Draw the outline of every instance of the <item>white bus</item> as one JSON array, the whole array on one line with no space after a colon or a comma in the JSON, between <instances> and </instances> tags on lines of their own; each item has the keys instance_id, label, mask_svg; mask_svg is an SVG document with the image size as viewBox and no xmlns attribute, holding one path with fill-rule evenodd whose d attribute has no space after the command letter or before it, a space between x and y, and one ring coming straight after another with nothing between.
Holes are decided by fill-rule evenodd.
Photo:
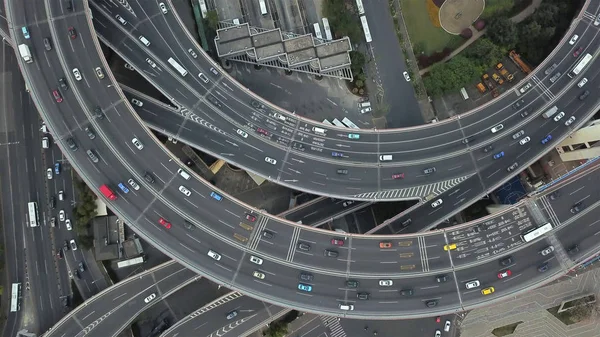
<instances>
[{"instance_id":1,"label":"white bus","mask_svg":"<svg viewBox=\"0 0 600 337\"><path fill-rule=\"evenodd\" d=\"M138 257L118 262L117 265L118 268L122 268L134 265L140 264L145 262L145 256L142 256Z\"/></svg>"},{"instance_id":2,"label":"white bus","mask_svg":"<svg viewBox=\"0 0 600 337\"><path fill-rule=\"evenodd\" d=\"M182 76L186 76L188 72L177 62L172 58L169 58L168 61Z\"/></svg>"},{"instance_id":3,"label":"white bus","mask_svg":"<svg viewBox=\"0 0 600 337\"><path fill-rule=\"evenodd\" d=\"M345 125L336 118L332 121L333 125L334 125L345 128L347 126Z\"/></svg>"},{"instance_id":4,"label":"white bus","mask_svg":"<svg viewBox=\"0 0 600 337\"><path fill-rule=\"evenodd\" d=\"M551 224L547 223L543 225L532 230L530 230L524 234L521 235L521 239L525 242L529 242L539 237L552 230L553 228Z\"/></svg>"},{"instance_id":5,"label":"white bus","mask_svg":"<svg viewBox=\"0 0 600 337\"><path fill-rule=\"evenodd\" d=\"M358 13L359 15L363 15L365 13L364 8L362 1L363 0L356 0L357 10L358 8Z\"/></svg>"},{"instance_id":6,"label":"white bus","mask_svg":"<svg viewBox=\"0 0 600 337\"><path fill-rule=\"evenodd\" d=\"M205 0L198 0L201 12L202 18L206 19L207 12L207 8Z\"/></svg>"},{"instance_id":7,"label":"white bus","mask_svg":"<svg viewBox=\"0 0 600 337\"><path fill-rule=\"evenodd\" d=\"M323 39L322 33L321 32L319 23L315 23L313 24L315 36L320 39Z\"/></svg>"},{"instance_id":8,"label":"white bus","mask_svg":"<svg viewBox=\"0 0 600 337\"><path fill-rule=\"evenodd\" d=\"M580 73L587 65L591 60L592 59L592 55L588 53L587 54L583 56L583 57L568 75L571 79L572 78Z\"/></svg>"},{"instance_id":9,"label":"white bus","mask_svg":"<svg viewBox=\"0 0 600 337\"><path fill-rule=\"evenodd\" d=\"M365 16L361 16L360 18L365 37L366 42L369 43L373 40L372 39L367 21L366 17Z\"/></svg>"},{"instance_id":10,"label":"white bus","mask_svg":"<svg viewBox=\"0 0 600 337\"><path fill-rule=\"evenodd\" d=\"M37 227L38 225L39 217L38 219L38 214L37 203L35 202L29 202L28 204L29 222L29 226L32 227Z\"/></svg>"},{"instance_id":11,"label":"white bus","mask_svg":"<svg viewBox=\"0 0 600 337\"><path fill-rule=\"evenodd\" d=\"M359 127L346 117L344 117L342 121L347 127L355 129L359 129Z\"/></svg>"},{"instance_id":12,"label":"white bus","mask_svg":"<svg viewBox=\"0 0 600 337\"><path fill-rule=\"evenodd\" d=\"M333 125L331 122L326 119L321 122L328 125Z\"/></svg>"},{"instance_id":13,"label":"white bus","mask_svg":"<svg viewBox=\"0 0 600 337\"><path fill-rule=\"evenodd\" d=\"M265 0L259 0L259 2L261 13L262 15L266 15L267 13L267 9L266 5Z\"/></svg>"},{"instance_id":14,"label":"white bus","mask_svg":"<svg viewBox=\"0 0 600 337\"><path fill-rule=\"evenodd\" d=\"M464 100L470 99L469 98L469 97L465 88L463 86L460 90L462 96Z\"/></svg>"},{"instance_id":15,"label":"white bus","mask_svg":"<svg viewBox=\"0 0 600 337\"><path fill-rule=\"evenodd\" d=\"M328 20L327 18L322 18L326 40L330 41L333 39L331 31Z\"/></svg>"},{"instance_id":16,"label":"white bus","mask_svg":"<svg viewBox=\"0 0 600 337\"><path fill-rule=\"evenodd\" d=\"M10 308L10 312L16 312L20 310L21 287L21 283L12 283L11 297Z\"/></svg>"}]
</instances>

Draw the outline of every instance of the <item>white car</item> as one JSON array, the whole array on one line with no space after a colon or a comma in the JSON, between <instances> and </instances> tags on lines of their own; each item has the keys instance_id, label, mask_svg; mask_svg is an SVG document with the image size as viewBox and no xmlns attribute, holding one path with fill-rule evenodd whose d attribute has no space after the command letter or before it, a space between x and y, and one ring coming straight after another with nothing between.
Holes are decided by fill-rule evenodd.
<instances>
[{"instance_id":1,"label":"white car","mask_svg":"<svg viewBox=\"0 0 600 337\"><path fill-rule=\"evenodd\" d=\"M258 265L262 265L263 263L263 259L260 258L252 255L250 257L250 262L254 263Z\"/></svg>"},{"instance_id":2,"label":"white car","mask_svg":"<svg viewBox=\"0 0 600 337\"><path fill-rule=\"evenodd\" d=\"M274 165L278 162L274 159L269 157L265 157L265 161L273 165Z\"/></svg>"},{"instance_id":3,"label":"white car","mask_svg":"<svg viewBox=\"0 0 600 337\"><path fill-rule=\"evenodd\" d=\"M79 68L73 68L73 70L72 71L77 81L78 81L82 80L82 76L79 70L77 69Z\"/></svg>"},{"instance_id":4,"label":"white car","mask_svg":"<svg viewBox=\"0 0 600 337\"><path fill-rule=\"evenodd\" d=\"M221 259L221 255L212 250L209 250L207 254L212 258L217 261L219 261Z\"/></svg>"},{"instance_id":5,"label":"white car","mask_svg":"<svg viewBox=\"0 0 600 337\"><path fill-rule=\"evenodd\" d=\"M433 208L435 208L439 206L443 203L443 200L441 199L439 199L435 201L431 204L432 209Z\"/></svg>"},{"instance_id":6,"label":"white car","mask_svg":"<svg viewBox=\"0 0 600 337\"><path fill-rule=\"evenodd\" d=\"M570 126L576 119L576 117L575 116L571 116L565 123L565 126Z\"/></svg>"},{"instance_id":7,"label":"white car","mask_svg":"<svg viewBox=\"0 0 600 337\"><path fill-rule=\"evenodd\" d=\"M131 98L131 103L136 105L140 107L144 106L143 105L143 102L142 102L137 99L133 98L132 100Z\"/></svg>"},{"instance_id":8,"label":"white car","mask_svg":"<svg viewBox=\"0 0 600 337\"><path fill-rule=\"evenodd\" d=\"M451 323L448 319L445 323L444 327L444 331L446 332L449 332L450 331Z\"/></svg>"},{"instance_id":9,"label":"white car","mask_svg":"<svg viewBox=\"0 0 600 337\"><path fill-rule=\"evenodd\" d=\"M149 58L146 58L146 62L153 68L156 68L157 67L156 63Z\"/></svg>"},{"instance_id":10,"label":"white car","mask_svg":"<svg viewBox=\"0 0 600 337\"><path fill-rule=\"evenodd\" d=\"M466 288L467 289L471 289L476 288L480 286L480 281L476 280L471 280L473 281L470 281L465 284Z\"/></svg>"},{"instance_id":11,"label":"white car","mask_svg":"<svg viewBox=\"0 0 600 337\"><path fill-rule=\"evenodd\" d=\"M392 286L393 284L393 280L379 280L379 286L386 287Z\"/></svg>"},{"instance_id":12,"label":"white car","mask_svg":"<svg viewBox=\"0 0 600 337\"><path fill-rule=\"evenodd\" d=\"M578 39L579 36L576 34L574 35L573 35L569 42L570 45L574 45Z\"/></svg>"},{"instance_id":13,"label":"white car","mask_svg":"<svg viewBox=\"0 0 600 337\"><path fill-rule=\"evenodd\" d=\"M129 178L128 183L133 189L137 191L138 189L139 191L140 187L135 181L136 180L130 179Z\"/></svg>"},{"instance_id":14,"label":"white car","mask_svg":"<svg viewBox=\"0 0 600 337\"><path fill-rule=\"evenodd\" d=\"M248 134L244 131L240 129L237 129L236 133L242 137L245 138L249 137L248 136Z\"/></svg>"},{"instance_id":15,"label":"white car","mask_svg":"<svg viewBox=\"0 0 600 337\"><path fill-rule=\"evenodd\" d=\"M218 71L213 67L211 67L210 70L214 75L219 75Z\"/></svg>"},{"instance_id":16,"label":"white car","mask_svg":"<svg viewBox=\"0 0 600 337\"><path fill-rule=\"evenodd\" d=\"M560 112L559 114L554 117L554 121L556 122L558 121L565 116L565 113L564 112Z\"/></svg>"},{"instance_id":17,"label":"white car","mask_svg":"<svg viewBox=\"0 0 600 337\"><path fill-rule=\"evenodd\" d=\"M496 126L491 129L491 132L494 133L495 133L503 129L504 125L503 127L503 124L500 124Z\"/></svg>"},{"instance_id":18,"label":"white car","mask_svg":"<svg viewBox=\"0 0 600 337\"><path fill-rule=\"evenodd\" d=\"M197 58L198 56L191 47L189 50L188 48L188 51L193 58Z\"/></svg>"},{"instance_id":19,"label":"white car","mask_svg":"<svg viewBox=\"0 0 600 337\"><path fill-rule=\"evenodd\" d=\"M53 177L53 173L52 168L48 168L46 172L47 172L47 179L51 180Z\"/></svg>"},{"instance_id":20,"label":"white car","mask_svg":"<svg viewBox=\"0 0 600 337\"><path fill-rule=\"evenodd\" d=\"M583 78L578 84L578 87L581 88L588 82L587 78Z\"/></svg>"},{"instance_id":21,"label":"white car","mask_svg":"<svg viewBox=\"0 0 600 337\"><path fill-rule=\"evenodd\" d=\"M64 194L63 190L60 190L58 193L58 197L59 201L63 201L64 199Z\"/></svg>"},{"instance_id":22,"label":"white car","mask_svg":"<svg viewBox=\"0 0 600 337\"><path fill-rule=\"evenodd\" d=\"M404 70L403 75L406 81L410 82L411 78L410 80L409 74L405 71Z\"/></svg>"},{"instance_id":23,"label":"white car","mask_svg":"<svg viewBox=\"0 0 600 337\"><path fill-rule=\"evenodd\" d=\"M59 213L59 220L61 221L65 221L66 217L65 215L65 211L63 210L62 209Z\"/></svg>"},{"instance_id":24,"label":"white car","mask_svg":"<svg viewBox=\"0 0 600 337\"><path fill-rule=\"evenodd\" d=\"M145 303L149 303L150 302L154 299L156 298L156 294L154 293L153 293L144 299Z\"/></svg>"},{"instance_id":25,"label":"white car","mask_svg":"<svg viewBox=\"0 0 600 337\"><path fill-rule=\"evenodd\" d=\"M267 276L263 273L259 271L254 271L253 274L254 277L262 280L263 279Z\"/></svg>"},{"instance_id":26,"label":"white car","mask_svg":"<svg viewBox=\"0 0 600 337\"><path fill-rule=\"evenodd\" d=\"M76 251L77 249L77 245L74 239L71 239L70 242L71 250Z\"/></svg>"},{"instance_id":27,"label":"white car","mask_svg":"<svg viewBox=\"0 0 600 337\"><path fill-rule=\"evenodd\" d=\"M434 337L441 337L441 332L438 328L435 333Z\"/></svg>"},{"instance_id":28,"label":"white car","mask_svg":"<svg viewBox=\"0 0 600 337\"><path fill-rule=\"evenodd\" d=\"M95 69L96 75L97 75L99 79L103 79L105 77L103 72L101 68L100 67L96 67Z\"/></svg>"},{"instance_id":29,"label":"white car","mask_svg":"<svg viewBox=\"0 0 600 337\"><path fill-rule=\"evenodd\" d=\"M72 227L70 219L66 219L65 221L66 229L70 231L72 230Z\"/></svg>"},{"instance_id":30,"label":"white car","mask_svg":"<svg viewBox=\"0 0 600 337\"><path fill-rule=\"evenodd\" d=\"M594 26L596 26L600 25L600 15L599 13L596 17L595 21L593 23Z\"/></svg>"},{"instance_id":31,"label":"white car","mask_svg":"<svg viewBox=\"0 0 600 337\"><path fill-rule=\"evenodd\" d=\"M144 147L142 143L136 138L134 138L133 137L132 142L134 145L138 150L142 150Z\"/></svg>"},{"instance_id":32,"label":"white car","mask_svg":"<svg viewBox=\"0 0 600 337\"><path fill-rule=\"evenodd\" d=\"M527 143L531 140L529 136L527 137L526 137L520 140L519 143L521 145L523 145Z\"/></svg>"},{"instance_id":33,"label":"white car","mask_svg":"<svg viewBox=\"0 0 600 337\"><path fill-rule=\"evenodd\" d=\"M542 256L546 256L553 252L555 250L553 246L549 246L546 248L539 252Z\"/></svg>"},{"instance_id":34,"label":"white car","mask_svg":"<svg viewBox=\"0 0 600 337\"><path fill-rule=\"evenodd\" d=\"M189 197L190 195L191 197L191 191L187 189L187 188L182 185L179 186L179 191L183 194Z\"/></svg>"},{"instance_id":35,"label":"white car","mask_svg":"<svg viewBox=\"0 0 600 337\"><path fill-rule=\"evenodd\" d=\"M169 13L168 12L166 7L164 3L162 2L160 3L159 4L159 8L160 8L162 13L165 14Z\"/></svg>"}]
</instances>

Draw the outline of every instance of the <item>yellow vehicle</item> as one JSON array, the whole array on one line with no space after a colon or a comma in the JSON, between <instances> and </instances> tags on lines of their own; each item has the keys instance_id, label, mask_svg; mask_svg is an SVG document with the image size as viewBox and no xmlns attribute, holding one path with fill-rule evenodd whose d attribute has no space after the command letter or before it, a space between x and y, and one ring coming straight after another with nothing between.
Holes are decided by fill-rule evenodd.
<instances>
[{"instance_id":1,"label":"yellow vehicle","mask_svg":"<svg viewBox=\"0 0 600 337\"><path fill-rule=\"evenodd\" d=\"M445 251L454 250L457 248L457 245L454 243L450 244L448 244L444 246L444 249Z\"/></svg>"},{"instance_id":2,"label":"yellow vehicle","mask_svg":"<svg viewBox=\"0 0 600 337\"><path fill-rule=\"evenodd\" d=\"M495 290L494 287L489 287L484 289L482 289L481 292L483 295L488 295L494 293Z\"/></svg>"}]
</instances>

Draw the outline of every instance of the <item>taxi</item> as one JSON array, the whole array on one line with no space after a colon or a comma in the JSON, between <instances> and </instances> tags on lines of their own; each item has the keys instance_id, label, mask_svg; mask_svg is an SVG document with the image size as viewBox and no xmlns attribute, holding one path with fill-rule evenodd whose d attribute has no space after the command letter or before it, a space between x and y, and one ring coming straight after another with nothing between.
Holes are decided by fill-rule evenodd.
<instances>
[{"instance_id":1,"label":"taxi","mask_svg":"<svg viewBox=\"0 0 600 337\"><path fill-rule=\"evenodd\" d=\"M494 287L487 287L489 288L485 288L481 290L481 293L484 295L488 295L494 293L495 290Z\"/></svg>"},{"instance_id":2,"label":"taxi","mask_svg":"<svg viewBox=\"0 0 600 337\"><path fill-rule=\"evenodd\" d=\"M452 244L448 244L444 246L444 249L445 251L454 250L458 247L457 246L455 243L450 243Z\"/></svg>"}]
</instances>

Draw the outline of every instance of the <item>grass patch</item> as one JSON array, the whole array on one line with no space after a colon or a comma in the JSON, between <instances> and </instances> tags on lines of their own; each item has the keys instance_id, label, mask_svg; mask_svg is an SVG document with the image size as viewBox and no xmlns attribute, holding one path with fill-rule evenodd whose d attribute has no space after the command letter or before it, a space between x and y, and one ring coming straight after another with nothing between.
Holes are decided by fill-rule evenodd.
<instances>
[{"instance_id":1,"label":"grass patch","mask_svg":"<svg viewBox=\"0 0 600 337\"><path fill-rule=\"evenodd\" d=\"M414 51L417 56L422 53L429 55L437 51L441 51L445 48L455 49L464 41L460 36L449 34L441 28L434 26L430 19L426 1L400 0L403 16Z\"/></svg>"},{"instance_id":2,"label":"grass patch","mask_svg":"<svg viewBox=\"0 0 600 337\"><path fill-rule=\"evenodd\" d=\"M524 323L521 321L515 323L496 328L492 331L492 334L497 337L501 337L506 336L513 334L519 324Z\"/></svg>"},{"instance_id":3,"label":"grass patch","mask_svg":"<svg viewBox=\"0 0 600 337\"><path fill-rule=\"evenodd\" d=\"M504 16L511 17L518 13L527 7L532 3L532 0L486 0L484 10L480 18L488 20L495 16Z\"/></svg>"}]
</instances>

